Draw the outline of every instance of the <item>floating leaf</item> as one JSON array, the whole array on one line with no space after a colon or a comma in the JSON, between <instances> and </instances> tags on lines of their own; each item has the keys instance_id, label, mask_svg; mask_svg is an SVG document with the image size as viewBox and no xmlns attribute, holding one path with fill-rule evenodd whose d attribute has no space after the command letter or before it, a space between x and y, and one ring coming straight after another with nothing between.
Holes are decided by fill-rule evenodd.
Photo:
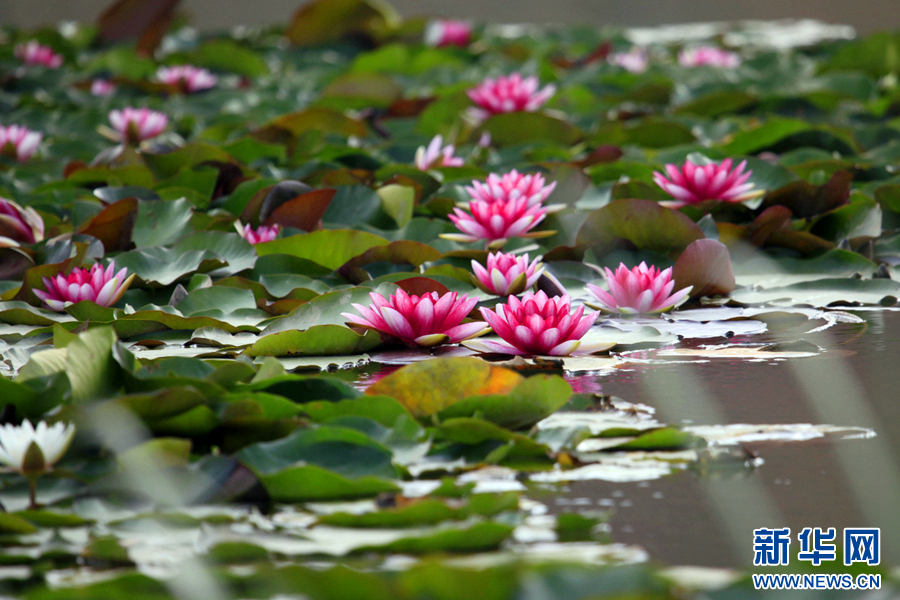
<instances>
[{"instance_id":1,"label":"floating leaf","mask_svg":"<svg viewBox=\"0 0 900 600\"><path fill-rule=\"evenodd\" d=\"M618 200L589 214L578 233L577 244L589 246L598 258L617 248L625 247L651 251L674 258L678 256L694 241L705 237L701 229L686 216L678 212L660 205L656 202L647 200Z\"/></svg>"},{"instance_id":2,"label":"floating leaf","mask_svg":"<svg viewBox=\"0 0 900 600\"><path fill-rule=\"evenodd\" d=\"M296 45L314 45L332 41L354 34L359 34L379 37L400 21L399 17L389 5L365 0L314 0L302 6L294 15L285 32L289 40Z\"/></svg>"},{"instance_id":3,"label":"floating leaf","mask_svg":"<svg viewBox=\"0 0 900 600\"><path fill-rule=\"evenodd\" d=\"M548 142L563 145L573 145L581 136L579 130L569 123L539 112L512 112L498 114L491 117L482 125L481 131L490 133L492 143L501 146L539 142Z\"/></svg>"},{"instance_id":4,"label":"floating leaf","mask_svg":"<svg viewBox=\"0 0 900 600\"><path fill-rule=\"evenodd\" d=\"M262 336L259 340L246 349L245 353L250 356L311 356L359 354L370 350L381 343L380 335L368 329L363 335L341 325L315 325L303 331L289 330Z\"/></svg>"},{"instance_id":5,"label":"floating leaf","mask_svg":"<svg viewBox=\"0 0 900 600\"><path fill-rule=\"evenodd\" d=\"M260 244L255 247L260 257L277 253L289 255L309 260L328 268L335 269L340 267L350 259L373 247L388 244L388 240L374 234L361 231L347 230L327 230L292 236Z\"/></svg>"}]
</instances>

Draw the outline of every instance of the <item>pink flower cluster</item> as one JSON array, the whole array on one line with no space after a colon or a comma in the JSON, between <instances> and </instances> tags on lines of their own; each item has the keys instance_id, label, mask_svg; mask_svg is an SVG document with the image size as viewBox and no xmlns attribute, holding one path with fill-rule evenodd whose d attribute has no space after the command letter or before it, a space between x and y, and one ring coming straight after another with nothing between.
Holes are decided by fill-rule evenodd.
<instances>
[{"instance_id":1,"label":"pink flower cluster","mask_svg":"<svg viewBox=\"0 0 900 600\"><path fill-rule=\"evenodd\" d=\"M465 189L473 198L468 204L469 213L458 207L448 217L462 233L458 234L441 234L442 238L465 242L486 240L488 248L500 248L510 237L535 237L544 234L528 233L545 218L547 213L559 207L544 207L543 203L556 187L556 181L546 186L543 176L539 174L523 175L514 170L501 176L492 173L484 183L474 181L472 186Z\"/></svg>"},{"instance_id":2,"label":"pink flower cluster","mask_svg":"<svg viewBox=\"0 0 900 600\"><path fill-rule=\"evenodd\" d=\"M470 23L465 21L438 19L430 22L426 28L424 36L424 43L430 46L439 47L451 46L466 47L470 43L472 35L472 27Z\"/></svg>"},{"instance_id":3,"label":"pink flower cluster","mask_svg":"<svg viewBox=\"0 0 900 600\"><path fill-rule=\"evenodd\" d=\"M254 230L250 224L243 225L240 221L235 221L235 227L239 234L251 244L254 245L276 239L280 231L279 225L265 226L262 225L258 228Z\"/></svg>"},{"instance_id":4,"label":"pink flower cluster","mask_svg":"<svg viewBox=\"0 0 900 600\"><path fill-rule=\"evenodd\" d=\"M15 47L14 54L18 58L27 66L42 66L53 69L58 68L63 64L64 60L62 55L56 53L51 47L43 45L34 39L23 44L20 44Z\"/></svg>"},{"instance_id":5,"label":"pink flower cluster","mask_svg":"<svg viewBox=\"0 0 900 600\"><path fill-rule=\"evenodd\" d=\"M485 292L500 296L505 296L518 294L533 286L544 272L544 268L539 257L529 264L529 257L527 253L520 256L499 252L489 254L484 267L479 262L472 260L472 266L474 273L473 279L476 285Z\"/></svg>"},{"instance_id":6,"label":"pink flower cluster","mask_svg":"<svg viewBox=\"0 0 900 600\"><path fill-rule=\"evenodd\" d=\"M708 200L717 200L736 203L760 196L764 191L754 189L754 184L746 182L752 174L752 170L744 171L747 163L743 161L732 170L733 161L729 158L718 164L697 165L688 159L680 169L676 165L668 163L665 167L668 177L659 171L653 174L654 181L677 201L673 207L695 204Z\"/></svg>"},{"instance_id":7,"label":"pink flower cluster","mask_svg":"<svg viewBox=\"0 0 900 600\"><path fill-rule=\"evenodd\" d=\"M87 300L92 301L101 306L108 307L119 301L134 279L134 274L126 278L127 269L122 269L115 273L115 261L111 261L105 270L102 265L96 264L89 270L82 268L75 268L67 277L60 273L52 278L43 276L43 283L46 291L34 289L34 293L49 309L61 312L69 304Z\"/></svg>"},{"instance_id":8,"label":"pink flower cluster","mask_svg":"<svg viewBox=\"0 0 900 600\"><path fill-rule=\"evenodd\" d=\"M111 95L115 90L115 84L108 80L104 79L96 79L92 81L90 90L92 95L102 97Z\"/></svg>"},{"instance_id":9,"label":"pink flower cluster","mask_svg":"<svg viewBox=\"0 0 900 600\"><path fill-rule=\"evenodd\" d=\"M553 84L549 84L538 92L539 80L534 76L523 78L520 73L514 73L508 76L501 76L495 79L488 78L476 87L468 90L467 95L480 107L471 109L471 114L478 120L483 120L490 116L503 113L526 111L531 112L536 111L554 95L556 88Z\"/></svg>"},{"instance_id":10,"label":"pink flower cluster","mask_svg":"<svg viewBox=\"0 0 900 600\"><path fill-rule=\"evenodd\" d=\"M20 162L25 162L34 155L42 139L42 133L29 130L28 128L18 125L9 125L8 127L0 126L0 155L7 155L18 160Z\"/></svg>"},{"instance_id":11,"label":"pink flower cluster","mask_svg":"<svg viewBox=\"0 0 900 600\"><path fill-rule=\"evenodd\" d=\"M31 207L24 208L11 200L0 198L0 247L19 246L20 243L33 244L43 240L45 228L43 221L39 214Z\"/></svg>"},{"instance_id":12,"label":"pink flower cluster","mask_svg":"<svg viewBox=\"0 0 900 600\"><path fill-rule=\"evenodd\" d=\"M400 289L387 299L373 291L369 295L373 302L368 308L356 303L352 305L362 316L346 313L342 313L351 323L380 332L399 339L409 347L430 347L445 343L456 343L485 333L489 330L483 322L462 323L478 301L474 298L469 299L465 293L459 298L455 292L438 295L436 291L419 296L407 294L404 290Z\"/></svg>"},{"instance_id":13,"label":"pink flower cluster","mask_svg":"<svg viewBox=\"0 0 900 600\"><path fill-rule=\"evenodd\" d=\"M622 263L613 274L609 268L605 268L609 293L596 286L588 283L587 289L599 301L601 310L626 314L648 314L664 312L670 310L686 300L692 288L690 286L672 293L675 283L672 279L672 267L661 271L655 266L648 266L644 262L630 270Z\"/></svg>"},{"instance_id":14,"label":"pink flower cluster","mask_svg":"<svg viewBox=\"0 0 900 600\"><path fill-rule=\"evenodd\" d=\"M607 59L609 63L623 68L632 73L640 74L646 71L649 65L649 57L646 49L638 46L634 46L626 52L618 52L610 54Z\"/></svg>"},{"instance_id":15,"label":"pink flower cluster","mask_svg":"<svg viewBox=\"0 0 900 600\"><path fill-rule=\"evenodd\" d=\"M415 157L415 167L422 171L426 171L431 168L440 167L456 167L464 165L464 159L454 156L455 146L451 144L442 147L443 139L442 135L436 135L431 141L427 148L423 146L418 148Z\"/></svg>"},{"instance_id":16,"label":"pink flower cluster","mask_svg":"<svg viewBox=\"0 0 900 600\"><path fill-rule=\"evenodd\" d=\"M713 46L700 46L698 47L686 48L680 51L678 55L678 61L680 65L686 67L709 66L725 68L737 68L741 63L741 58L739 54L732 52Z\"/></svg>"},{"instance_id":17,"label":"pink flower cluster","mask_svg":"<svg viewBox=\"0 0 900 600\"><path fill-rule=\"evenodd\" d=\"M520 300L515 296L509 296L507 304L497 304L494 311L486 308L479 309L483 317L502 341L480 340L468 346L481 350L516 355L533 355L566 356L578 349L581 344L581 339L593 325L599 315L596 311L584 316L584 306L580 306L572 313L569 295L549 297L542 291L535 294L527 291Z\"/></svg>"},{"instance_id":18,"label":"pink flower cluster","mask_svg":"<svg viewBox=\"0 0 900 600\"><path fill-rule=\"evenodd\" d=\"M208 70L190 65L181 65L170 67L160 67L156 73L157 80L168 85L173 86L186 93L194 93L212 88L217 85L218 78Z\"/></svg>"},{"instance_id":19,"label":"pink flower cluster","mask_svg":"<svg viewBox=\"0 0 900 600\"><path fill-rule=\"evenodd\" d=\"M127 107L121 110L112 110L109 114L109 118L113 127L119 135L121 141L128 143L137 143L157 136L165 130L168 124L168 118L166 114L145 108Z\"/></svg>"}]
</instances>

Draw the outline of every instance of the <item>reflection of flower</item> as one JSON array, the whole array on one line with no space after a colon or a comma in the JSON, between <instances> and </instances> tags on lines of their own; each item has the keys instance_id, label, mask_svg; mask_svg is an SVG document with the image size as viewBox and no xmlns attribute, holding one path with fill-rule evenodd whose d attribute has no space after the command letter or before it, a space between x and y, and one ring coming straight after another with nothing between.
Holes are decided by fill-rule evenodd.
<instances>
[{"instance_id":1,"label":"reflection of flower","mask_svg":"<svg viewBox=\"0 0 900 600\"><path fill-rule=\"evenodd\" d=\"M31 207L24 208L13 201L0 197L0 247L17 246L21 243L32 244L42 241L44 236L44 223L39 214Z\"/></svg>"},{"instance_id":2,"label":"reflection of flower","mask_svg":"<svg viewBox=\"0 0 900 600\"><path fill-rule=\"evenodd\" d=\"M609 269L605 268L609 289L609 293L592 284L587 285L588 290L600 303L600 308L606 311L628 314L646 314L664 312L673 308L685 300L691 290L691 285L672 294L675 283L672 279L672 267L661 271L655 266L649 267L644 262L630 270L621 263L614 273Z\"/></svg>"},{"instance_id":3,"label":"reflection of flower","mask_svg":"<svg viewBox=\"0 0 900 600\"><path fill-rule=\"evenodd\" d=\"M508 76L501 76L496 79L487 78L478 86L467 91L468 96L481 108L472 109L472 113L477 119L482 120L492 115L503 113L525 111L536 111L554 95L556 89L553 84L549 84L538 92L539 80L534 76L523 78L520 73L514 73Z\"/></svg>"},{"instance_id":4,"label":"reflection of flower","mask_svg":"<svg viewBox=\"0 0 900 600\"><path fill-rule=\"evenodd\" d=\"M91 84L91 94L99 97L111 95L115 90L115 85L107 79L94 79Z\"/></svg>"},{"instance_id":5,"label":"reflection of flower","mask_svg":"<svg viewBox=\"0 0 900 600\"><path fill-rule=\"evenodd\" d=\"M415 157L415 164L418 169L422 171L426 171L431 168L438 167L458 167L464 165L464 159L454 156L455 146L451 144L442 147L443 139L442 135L436 135L431 141L427 148L423 146L418 148Z\"/></svg>"},{"instance_id":6,"label":"reflection of flower","mask_svg":"<svg viewBox=\"0 0 900 600\"><path fill-rule=\"evenodd\" d=\"M504 341L479 340L479 345L490 351L506 354L564 356L569 355L579 347L581 339L593 325L599 313L583 314L585 306L580 306L571 314L571 302L568 295L549 298L542 290L535 294L527 291L520 300L515 296L508 297L508 303L495 305L495 312L483 307L479 310L494 332Z\"/></svg>"},{"instance_id":7,"label":"reflection of flower","mask_svg":"<svg viewBox=\"0 0 900 600\"><path fill-rule=\"evenodd\" d=\"M667 164L665 168L669 178L659 172L654 172L653 177L655 182L678 201L677 206L694 204L707 200L718 200L737 203L757 197L765 193L760 190L754 190L754 183L746 183L753 170L744 171L747 163L743 160L733 171L731 168L733 163L732 159L725 159L719 164L696 165L688 159L681 169L673 164Z\"/></svg>"},{"instance_id":8,"label":"reflection of flower","mask_svg":"<svg viewBox=\"0 0 900 600\"><path fill-rule=\"evenodd\" d=\"M128 270L124 268L115 273L115 264L112 260L105 270L102 265L96 264L89 270L82 268L75 268L67 277L60 273L53 278L43 276L43 282L47 291L33 289L34 294L40 299L52 310L63 311L68 304L88 300L92 301L101 306L108 307L118 302L130 285L134 278L134 274L126 278Z\"/></svg>"},{"instance_id":9,"label":"reflection of flower","mask_svg":"<svg viewBox=\"0 0 900 600\"><path fill-rule=\"evenodd\" d=\"M157 80L168 85L175 86L187 93L192 93L212 88L216 86L218 78L208 70L190 65L181 65L170 67L161 67L157 70L156 75Z\"/></svg>"},{"instance_id":10,"label":"reflection of flower","mask_svg":"<svg viewBox=\"0 0 900 600\"><path fill-rule=\"evenodd\" d=\"M610 54L608 58L609 63L623 68L633 73L642 73L647 70L649 62L647 51L644 47L634 46L626 52L618 52Z\"/></svg>"},{"instance_id":11,"label":"reflection of flower","mask_svg":"<svg viewBox=\"0 0 900 600\"><path fill-rule=\"evenodd\" d=\"M118 133L122 141L137 143L154 137L162 133L168 125L168 118L166 114L145 108L138 109L131 107L127 107L121 110L112 110L109 114L109 118L113 127Z\"/></svg>"},{"instance_id":12,"label":"reflection of flower","mask_svg":"<svg viewBox=\"0 0 900 600\"><path fill-rule=\"evenodd\" d=\"M448 217L462 233L458 234L439 234L442 238L465 242L473 242L486 239L489 247L501 247L511 237L529 237L528 232L545 218L547 211L539 205L528 207L528 198L521 195L518 199L502 202L490 202L475 200L468 203L470 214L457 207Z\"/></svg>"},{"instance_id":13,"label":"reflection of flower","mask_svg":"<svg viewBox=\"0 0 900 600\"><path fill-rule=\"evenodd\" d=\"M726 68L735 68L741 65L741 58L739 54L716 47L712 46L699 46L701 47L686 48L680 51L678 55L678 61L681 66L690 67L705 66L703 65Z\"/></svg>"},{"instance_id":14,"label":"reflection of flower","mask_svg":"<svg viewBox=\"0 0 900 600\"><path fill-rule=\"evenodd\" d=\"M368 308L358 304L352 304L362 317L348 313L341 313L352 323L378 331L398 338L411 347L430 347L445 343L456 343L485 333L488 329L483 322L461 323L478 301L474 298L469 299L465 293L460 297L453 291L440 296L435 292L427 293L420 296L408 295L403 289L399 289L387 299L373 291L369 295L373 302Z\"/></svg>"},{"instance_id":15,"label":"reflection of flower","mask_svg":"<svg viewBox=\"0 0 900 600\"><path fill-rule=\"evenodd\" d=\"M254 245L259 243L271 241L277 238L280 231L279 225L266 226L262 225L258 228L254 230L250 224L243 225L240 221L235 221L235 227L239 234L251 244Z\"/></svg>"},{"instance_id":16,"label":"reflection of flower","mask_svg":"<svg viewBox=\"0 0 900 600\"><path fill-rule=\"evenodd\" d=\"M36 478L47 471L62 458L69 446L75 433L75 425L58 422L51 427L44 421L39 422L36 428L26 419L21 425L4 424L0 429L0 462L14 469L29 479L29 492L30 508L35 508Z\"/></svg>"},{"instance_id":17,"label":"reflection of flower","mask_svg":"<svg viewBox=\"0 0 900 600\"><path fill-rule=\"evenodd\" d=\"M453 20L439 19L430 22L425 31L424 38L424 42L428 45L436 47L453 46L465 47L469 44L472 34L472 27L470 23L465 21Z\"/></svg>"},{"instance_id":18,"label":"reflection of flower","mask_svg":"<svg viewBox=\"0 0 900 600\"><path fill-rule=\"evenodd\" d=\"M475 274L474 279L477 286L481 289L489 293L500 296L506 296L520 293L534 285L545 270L538 256L529 265L529 255L516 256L511 254L499 252L489 254L486 261L486 267L474 260L472 262L472 267Z\"/></svg>"},{"instance_id":19,"label":"reflection of flower","mask_svg":"<svg viewBox=\"0 0 900 600\"><path fill-rule=\"evenodd\" d=\"M28 128L18 125L9 125L8 127L0 126L0 154L7 155L16 159L20 162L25 162L35 153L42 139L42 133L29 130Z\"/></svg>"},{"instance_id":20,"label":"reflection of flower","mask_svg":"<svg viewBox=\"0 0 900 600\"><path fill-rule=\"evenodd\" d=\"M521 174L513 170L500 176L490 173L484 183L477 181L472 181L472 186L464 188L474 200L490 203L502 203L523 197L527 199L526 203L528 207L539 205L547 199L556 186L556 181L546 185L542 174Z\"/></svg>"},{"instance_id":21,"label":"reflection of flower","mask_svg":"<svg viewBox=\"0 0 900 600\"><path fill-rule=\"evenodd\" d=\"M23 44L17 45L14 50L15 56L21 60L26 66L42 66L55 69L61 66L64 60L62 55L56 53L51 47L43 45L34 39Z\"/></svg>"}]
</instances>

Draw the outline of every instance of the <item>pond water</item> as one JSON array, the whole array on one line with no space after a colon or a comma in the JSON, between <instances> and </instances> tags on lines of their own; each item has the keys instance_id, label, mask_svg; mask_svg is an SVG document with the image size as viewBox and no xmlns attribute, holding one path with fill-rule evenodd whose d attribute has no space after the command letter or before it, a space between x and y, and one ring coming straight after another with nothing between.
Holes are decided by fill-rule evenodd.
<instances>
[{"instance_id":1,"label":"pond water","mask_svg":"<svg viewBox=\"0 0 900 600\"><path fill-rule=\"evenodd\" d=\"M743 450L762 459L754 467L737 459L732 466L699 465L652 481L633 482L581 481L546 488L533 495L553 512L610 510L609 532L612 541L641 545L653 559L668 564L742 568L752 563L752 529L789 526L794 535L805 527L881 527L883 564L900 562L900 404L898 398L900 339L900 312L857 312L865 324L839 324L820 332L805 334L802 338L826 350L815 357L757 361L719 358L686 360L678 363L656 362L644 352L647 362L627 364L604 376L582 376L575 382L592 391L655 407L659 420L673 424L781 424L808 423L871 428L877 435L864 439L821 438L800 442L744 442Z\"/></svg>"}]
</instances>

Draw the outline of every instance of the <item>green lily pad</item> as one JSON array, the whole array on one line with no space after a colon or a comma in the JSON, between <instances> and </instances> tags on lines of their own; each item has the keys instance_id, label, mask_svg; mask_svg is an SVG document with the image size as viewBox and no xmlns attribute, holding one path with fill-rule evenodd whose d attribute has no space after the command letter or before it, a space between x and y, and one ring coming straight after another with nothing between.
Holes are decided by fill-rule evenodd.
<instances>
[{"instance_id":1,"label":"green lily pad","mask_svg":"<svg viewBox=\"0 0 900 600\"><path fill-rule=\"evenodd\" d=\"M577 244L589 246L599 258L618 248L635 248L639 250L649 250L675 259L694 241L705 237L701 229L686 216L674 210L660 206L657 202L646 200L618 200L589 214L578 233Z\"/></svg>"},{"instance_id":2,"label":"green lily pad","mask_svg":"<svg viewBox=\"0 0 900 600\"><path fill-rule=\"evenodd\" d=\"M310 356L359 354L372 349L381 343L381 339L377 332L369 330L362 334L342 325L327 324L313 326L305 330L288 330L264 335L256 342L246 349L245 353L250 356Z\"/></svg>"},{"instance_id":3,"label":"green lily pad","mask_svg":"<svg viewBox=\"0 0 900 600\"><path fill-rule=\"evenodd\" d=\"M481 130L491 134L492 143L501 146L539 142L548 142L563 145L573 145L581 136L581 132L574 126L560 119L538 112L514 112L497 114L491 117L482 125Z\"/></svg>"},{"instance_id":4,"label":"green lily pad","mask_svg":"<svg viewBox=\"0 0 900 600\"><path fill-rule=\"evenodd\" d=\"M376 246L388 244L388 240L376 235L362 231L344 230L327 230L292 236L260 244L255 247L260 257L272 254L285 254L311 261L328 268L336 270L352 258Z\"/></svg>"},{"instance_id":5,"label":"green lily pad","mask_svg":"<svg viewBox=\"0 0 900 600\"><path fill-rule=\"evenodd\" d=\"M458 553L467 552L484 552L496 549L512 534L513 527L492 522L477 524L465 529L450 529L427 536L421 537L406 538L380 546L367 546L356 550L357 553L378 552L385 552L417 555L441 552Z\"/></svg>"}]
</instances>

